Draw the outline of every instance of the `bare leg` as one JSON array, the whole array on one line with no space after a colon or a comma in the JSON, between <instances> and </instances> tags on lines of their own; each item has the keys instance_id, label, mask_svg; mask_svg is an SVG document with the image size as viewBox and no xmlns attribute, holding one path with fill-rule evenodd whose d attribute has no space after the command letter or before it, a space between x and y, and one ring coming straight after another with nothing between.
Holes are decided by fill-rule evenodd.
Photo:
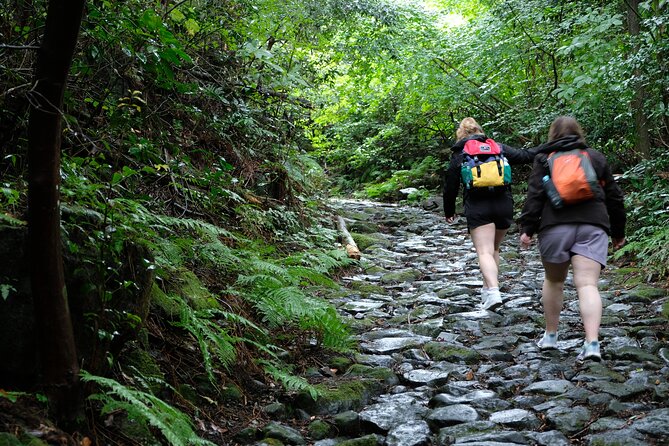
<instances>
[{"instance_id":1,"label":"bare leg","mask_svg":"<svg viewBox=\"0 0 669 446\"><path fill-rule=\"evenodd\" d=\"M601 322L602 312L602 302L597 285L601 270L601 265L597 262L593 260L576 254L572 259L574 279L574 284L576 288L579 300L579 307L583 321L586 342L590 342L598 339L599 330Z\"/></svg>"},{"instance_id":2,"label":"bare leg","mask_svg":"<svg viewBox=\"0 0 669 446\"><path fill-rule=\"evenodd\" d=\"M498 271L499 273L500 255L500 246L509 228L505 229L495 229L494 252L493 257Z\"/></svg>"},{"instance_id":3,"label":"bare leg","mask_svg":"<svg viewBox=\"0 0 669 446\"><path fill-rule=\"evenodd\" d=\"M559 319L563 304L564 296L563 292L564 288L564 282L567 276L569 266L570 262L558 263L560 264L544 262L545 276L542 289L542 301L544 309L544 314L546 326L546 332L552 333L556 333L558 329Z\"/></svg>"},{"instance_id":4,"label":"bare leg","mask_svg":"<svg viewBox=\"0 0 669 446\"><path fill-rule=\"evenodd\" d=\"M499 246L507 230L496 230L495 225L492 223L472 229L470 232L472 240L477 253L480 268L483 278L484 288L494 288L499 286L498 279Z\"/></svg>"}]
</instances>

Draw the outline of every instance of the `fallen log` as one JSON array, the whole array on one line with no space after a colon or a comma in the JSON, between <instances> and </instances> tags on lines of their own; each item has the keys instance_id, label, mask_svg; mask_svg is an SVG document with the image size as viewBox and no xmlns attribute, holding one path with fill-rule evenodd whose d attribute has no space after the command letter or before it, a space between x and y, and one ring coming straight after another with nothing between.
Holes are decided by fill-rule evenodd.
<instances>
[{"instance_id":1,"label":"fallen log","mask_svg":"<svg viewBox=\"0 0 669 446\"><path fill-rule=\"evenodd\" d=\"M361 254L352 236L348 231L344 220L342 216L337 216L337 227L341 234L345 247L348 257L356 260L360 260Z\"/></svg>"}]
</instances>

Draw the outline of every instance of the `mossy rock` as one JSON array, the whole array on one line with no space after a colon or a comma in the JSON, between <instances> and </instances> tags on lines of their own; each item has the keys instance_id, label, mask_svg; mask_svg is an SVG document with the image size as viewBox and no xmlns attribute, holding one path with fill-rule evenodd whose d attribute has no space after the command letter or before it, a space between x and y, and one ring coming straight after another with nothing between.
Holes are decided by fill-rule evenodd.
<instances>
[{"instance_id":1,"label":"mossy rock","mask_svg":"<svg viewBox=\"0 0 669 446\"><path fill-rule=\"evenodd\" d=\"M355 221L349 225L349 231L355 239L355 234L363 233L365 234L376 233L379 229L378 225L372 222L366 221Z\"/></svg>"},{"instance_id":2,"label":"mossy rock","mask_svg":"<svg viewBox=\"0 0 669 446\"><path fill-rule=\"evenodd\" d=\"M661 314L665 319L669 319L669 300L662 305L662 309Z\"/></svg>"},{"instance_id":3,"label":"mossy rock","mask_svg":"<svg viewBox=\"0 0 669 446\"><path fill-rule=\"evenodd\" d=\"M616 316L610 315L603 315L601 319L601 322L602 326L617 326L621 323L621 318Z\"/></svg>"},{"instance_id":4,"label":"mossy rock","mask_svg":"<svg viewBox=\"0 0 669 446\"><path fill-rule=\"evenodd\" d=\"M375 246L388 247L392 245L391 241L377 234L370 234L350 233L356 243L359 249L363 251L371 246Z\"/></svg>"},{"instance_id":5,"label":"mossy rock","mask_svg":"<svg viewBox=\"0 0 669 446\"><path fill-rule=\"evenodd\" d=\"M377 320L374 318L366 318L362 319L351 319L347 321L348 324L352 331L356 333L364 333L377 326Z\"/></svg>"},{"instance_id":6,"label":"mossy rock","mask_svg":"<svg viewBox=\"0 0 669 446\"><path fill-rule=\"evenodd\" d=\"M478 362L481 358L480 354L477 351L463 347L457 347L443 343L434 342L425 343L424 349L431 359L437 361L445 361L457 363L462 361L466 364L473 364Z\"/></svg>"},{"instance_id":7,"label":"mossy rock","mask_svg":"<svg viewBox=\"0 0 669 446\"><path fill-rule=\"evenodd\" d=\"M353 362L354 361L350 358L342 356L338 356L331 358L328 362L329 367L335 369L339 372L342 373L346 372Z\"/></svg>"},{"instance_id":8,"label":"mossy rock","mask_svg":"<svg viewBox=\"0 0 669 446\"><path fill-rule=\"evenodd\" d=\"M308 428L308 432L311 439L317 440L321 440L327 438L331 435L333 431L333 427L325 421L321 420L316 420L309 424Z\"/></svg>"},{"instance_id":9,"label":"mossy rock","mask_svg":"<svg viewBox=\"0 0 669 446\"><path fill-rule=\"evenodd\" d=\"M234 440L241 444L248 444L258 439L261 434L261 430L257 428L253 427L249 427L243 429L236 434L235 433Z\"/></svg>"},{"instance_id":10,"label":"mossy rock","mask_svg":"<svg viewBox=\"0 0 669 446\"><path fill-rule=\"evenodd\" d=\"M179 298L175 296L169 296L154 282L150 292L150 299L152 307L154 311L157 309L163 312L169 319L175 319L179 317L181 306L179 303Z\"/></svg>"},{"instance_id":11,"label":"mossy rock","mask_svg":"<svg viewBox=\"0 0 669 446\"><path fill-rule=\"evenodd\" d=\"M348 410L359 410L365 405L369 403L373 397L378 395L385 389L379 380L361 378L354 381L340 381L335 383L336 387L329 388L324 384L315 385L320 395L315 401L308 392L300 392L295 399L294 407L302 409L311 414L322 415L333 415Z\"/></svg>"},{"instance_id":12,"label":"mossy rock","mask_svg":"<svg viewBox=\"0 0 669 446\"><path fill-rule=\"evenodd\" d=\"M368 282L360 281L352 281L349 285L350 289L355 291L359 293L363 296L366 297L372 294L385 294L386 292L384 288L378 285L373 284Z\"/></svg>"},{"instance_id":13,"label":"mossy rock","mask_svg":"<svg viewBox=\"0 0 669 446\"><path fill-rule=\"evenodd\" d=\"M185 269L180 269L172 272L170 279L167 283L166 291L164 291L154 283L151 292L151 300L152 304L160 309L169 316L174 318L178 317L181 307L179 300L180 298L191 307L196 310L202 310L215 308L219 308L219 304L215 296L210 292L193 272Z\"/></svg>"},{"instance_id":14,"label":"mossy rock","mask_svg":"<svg viewBox=\"0 0 669 446\"><path fill-rule=\"evenodd\" d=\"M382 382L387 386L394 385L399 383L399 379L395 373L390 368L384 367L375 367L359 364L355 364L351 366L346 374L348 376L359 376L365 378L377 379Z\"/></svg>"},{"instance_id":15,"label":"mossy rock","mask_svg":"<svg viewBox=\"0 0 669 446\"><path fill-rule=\"evenodd\" d=\"M626 287L643 285L645 282L645 274L643 270L639 268L631 267L626 267L622 268L619 268L607 270L606 274L611 276L613 282L626 286Z\"/></svg>"},{"instance_id":16,"label":"mossy rock","mask_svg":"<svg viewBox=\"0 0 669 446\"><path fill-rule=\"evenodd\" d=\"M386 284L397 283L412 282L417 280L421 277L422 273L418 270L414 269L408 269L406 270L386 273L381 277L380 282Z\"/></svg>"},{"instance_id":17,"label":"mossy rock","mask_svg":"<svg viewBox=\"0 0 669 446\"><path fill-rule=\"evenodd\" d=\"M373 265L369 265L364 267L364 272L367 274L376 274L385 273L387 270L377 265Z\"/></svg>"},{"instance_id":18,"label":"mossy rock","mask_svg":"<svg viewBox=\"0 0 669 446\"><path fill-rule=\"evenodd\" d=\"M338 446L376 446L379 444L379 440L375 434L370 434L363 437L358 438L354 439L346 440L338 444Z\"/></svg>"},{"instance_id":19,"label":"mossy rock","mask_svg":"<svg viewBox=\"0 0 669 446\"><path fill-rule=\"evenodd\" d=\"M243 398L243 394L240 388L234 384L230 384L222 389L220 393L222 398L226 400L233 401L241 401Z\"/></svg>"},{"instance_id":20,"label":"mossy rock","mask_svg":"<svg viewBox=\"0 0 669 446\"><path fill-rule=\"evenodd\" d=\"M652 287L648 286L640 285L628 291L627 301L632 302L649 303L657 299L667 296L667 291L661 288Z\"/></svg>"}]
</instances>

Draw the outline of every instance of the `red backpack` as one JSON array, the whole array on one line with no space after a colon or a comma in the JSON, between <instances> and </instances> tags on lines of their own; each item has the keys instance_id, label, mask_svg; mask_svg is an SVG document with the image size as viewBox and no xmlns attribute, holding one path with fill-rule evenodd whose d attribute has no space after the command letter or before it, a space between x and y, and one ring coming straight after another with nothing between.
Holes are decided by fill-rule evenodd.
<instances>
[{"instance_id":1,"label":"red backpack","mask_svg":"<svg viewBox=\"0 0 669 446\"><path fill-rule=\"evenodd\" d=\"M484 142L473 139L466 141L463 150L463 160L461 168L461 173L462 181L467 189L474 188L492 188L511 184L511 168L500 146L493 140L489 138Z\"/></svg>"}]
</instances>

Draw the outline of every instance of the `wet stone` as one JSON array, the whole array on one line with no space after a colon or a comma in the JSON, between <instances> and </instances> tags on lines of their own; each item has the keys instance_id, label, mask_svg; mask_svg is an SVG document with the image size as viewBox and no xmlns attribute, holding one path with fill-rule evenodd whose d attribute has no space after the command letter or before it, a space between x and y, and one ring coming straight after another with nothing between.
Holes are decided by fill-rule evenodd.
<instances>
[{"instance_id":1,"label":"wet stone","mask_svg":"<svg viewBox=\"0 0 669 446\"><path fill-rule=\"evenodd\" d=\"M557 407L550 409L546 412L546 418L559 430L567 435L581 431L589 421L591 417L591 413L588 408L581 406L577 406L575 407Z\"/></svg>"},{"instance_id":2,"label":"wet stone","mask_svg":"<svg viewBox=\"0 0 669 446\"><path fill-rule=\"evenodd\" d=\"M389 396L385 401L373 404L360 412L360 419L362 424L370 427L374 431L378 433L386 433L392 428L411 420L419 420L426 413L427 409L419 399L406 394L400 394Z\"/></svg>"},{"instance_id":3,"label":"wet stone","mask_svg":"<svg viewBox=\"0 0 669 446\"><path fill-rule=\"evenodd\" d=\"M521 409L511 409L497 412L490 415L489 420L493 423L520 429L534 429L540 426L541 423L533 413L527 410Z\"/></svg>"},{"instance_id":4,"label":"wet stone","mask_svg":"<svg viewBox=\"0 0 669 446\"><path fill-rule=\"evenodd\" d=\"M528 393L535 393L547 395L560 395L565 393L573 388L574 386L570 381L564 380L548 380L534 383L525 388L524 391Z\"/></svg>"},{"instance_id":5,"label":"wet stone","mask_svg":"<svg viewBox=\"0 0 669 446\"><path fill-rule=\"evenodd\" d=\"M479 418L478 412L470 406L462 404L457 404L453 405L447 406L437 408L429 412L426 418L427 421L433 429L462 423L469 423L478 420Z\"/></svg>"},{"instance_id":6,"label":"wet stone","mask_svg":"<svg viewBox=\"0 0 669 446\"><path fill-rule=\"evenodd\" d=\"M430 444L431 431L427 423L422 420L415 420L400 425L391 429L388 433L385 441L387 446L420 446Z\"/></svg>"}]
</instances>

